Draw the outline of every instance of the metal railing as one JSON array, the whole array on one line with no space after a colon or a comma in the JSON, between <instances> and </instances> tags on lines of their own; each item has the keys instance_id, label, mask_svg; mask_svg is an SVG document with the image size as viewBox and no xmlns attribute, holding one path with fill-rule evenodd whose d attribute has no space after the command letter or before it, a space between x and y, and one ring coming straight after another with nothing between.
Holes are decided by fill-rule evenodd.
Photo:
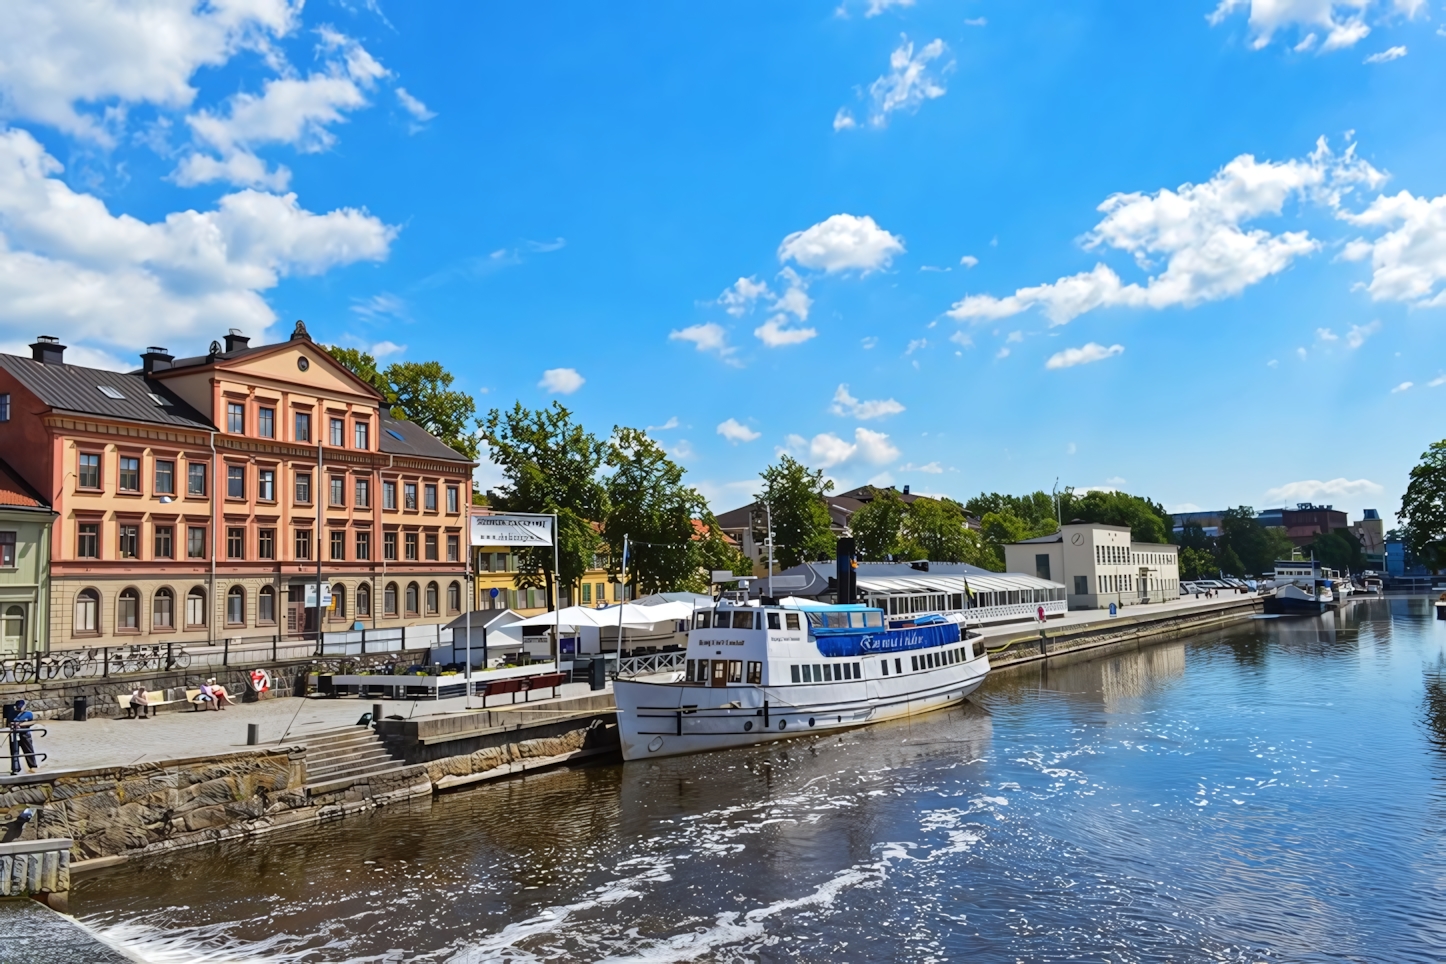
<instances>
[{"instance_id":1,"label":"metal railing","mask_svg":"<svg viewBox=\"0 0 1446 964\"><path fill-rule=\"evenodd\" d=\"M629 678L674 670L682 669L685 662L685 651L667 652L625 658L618 660L618 667L614 677L619 678Z\"/></svg>"}]
</instances>

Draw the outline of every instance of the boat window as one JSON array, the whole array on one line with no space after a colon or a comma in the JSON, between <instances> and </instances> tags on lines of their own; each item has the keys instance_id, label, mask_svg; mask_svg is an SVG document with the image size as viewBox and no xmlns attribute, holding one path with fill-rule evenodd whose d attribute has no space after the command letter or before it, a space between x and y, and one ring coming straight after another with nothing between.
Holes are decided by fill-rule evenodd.
<instances>
[{"instance_id":1,"label":"boat window","mask_svg":"<svg viewBox=\"0 0 1446 964\"><path fill-rule=\"evenodd\" d=\"M712 615L711 611L705 610L694 614L694 628L709 628Z\"/></svg>"},{"instance_id":2,"label":"boat window","mask_svg":"<svg viewBox=\"0 0 1446 964\"><path fill-rule=\"evenodd\" d=\"M853 612L849 614L849 625L854 628L863 628L865 624L864 622L865 612Z\"/></svg>"},{"instance_id":3,"label":"boat window","mask_svg":"<svg viewBox=\"0 0 1446 964\"><path fill-rule=\"evenodd\" d=\"M856 662L852 664L853 666L853 679L858 680L862 679L862 674L861 663Z\"/></svg>"},{"instance_id":4,"label":"boat window","mask_svg":"<svg viewBox=\"0 0 1446 964\"><path fill-rule=\"evenodd\" d=\"M794 664L790 666L791 678L791 683L797 683L801 682L800 673L800 668L798 664Z\"/></svg>"},{"instance_id":5,"label":"boat window","mask_svg":"<svg viewBox=\"0 0 1446 964\"><path fill-rule=\"evenodd\" d=\"M834 678L833 668L832 664L824 664L823 668L824 670L824 681L828 682L832 682Z\"/></svg>"},{"instance_id":6,"label":"boat window","mask_svg":"<svg viewBox=\"0 0 1446 964\"><path fill-rule=\"evenodd\" d=\"M712 670L712 684L715 686L722 686L726 681L727 661L723 660L713 660L711 668Z\"/></svg>"},{"instance_id":7,"label":"boat window","mask_svg":"<svg viewBox=\"0 0 1446 964\"><path fill-rule=\"evenodd\" d=\"M882 612L878 611L870 611L864 613L864 626L868 628L881 628L883 624L883 619Z\"/></svg>"},{"instance_id":8,"label":"boat window","mask_svg":"<svg viewBox=\"0 0 1446 964\"><path fill-rule=\"evenodd\" d=\"M825 617L823 613L815 612L810 612L806 614L810 626L816 628L825 626Z\"/></svg>"},{"instance_id":9,"label":"boat window","mask_svg":"<svg viewBox=\"0 0 1446 964\"><path fill-rule=\"evenodd\" d=\"M773 630L778 630L781 628L780 621L780 614L776 612L769 612L767 615L767 621L768 629Z\"/></svg>"},{"instance_id":10,"label":"boat window","mask_svg":"<svg viewBox=\"0 0 1446 964\"><path fill-rule=\"evenodd\" d=\"M819 664L814 664L812 676L814 682L822 682L822 666Z\"/></svg>"},{"instance_id":11,"label":"boat window","mask_svg":"<svg viewBox=\"0 0 1446 964\"><path fill-rule=\"evenodd\" d=\"M761 684L761 671L762 663L759 661L749 661L747 669L747 683L757 685Z\"/></svg>"},{"instance_id":12,"label":"boat window","mask_svg":"<svg viewBox=\"0 0 1446 964\"><path fill-rule=\"evenodd\" d=\"M919 666L919 659L917 655L911 657L911 671L918 671L920 667Z\"/></svg>"},{"instance_id":13,"label":"boat window","mask_svg":"<svg viewBox=\"0 0 1446 964\"><path fill-rule=\"evenodd\" d=\"M827 613L827 622L826 624L828 628L847 628L848 624L848 613Z\"/></svg>"},{"instance_id":14,"label":"boat window","mask_svg":"<svg viewBox=\"0 0 1446 964\"><path fill-rule=\"evenodd\" d=\"M715 628L729 628L731 615L728 611L719 610L716 613L714 624Z\"/></svg>"},{"instance_id":15,"label":"boat window","mask_svg":"<svg viewBox=\"0 0 1446 964\"><path fill-rule=\"evenodd\" d=\"M690 659L686 661L685 679L691 682L695 679L696 660Z\"/></svg>"},{"instance_id":16,"label":"boat window","mask_svg":"<svg viewBox=\"0 0 1446 964\"><path fill-rule=\"evenodd\" d=\"M798 614L794 613L785 613L785 625L788 630L800 630L800 622Z\"/></svg>"},{"instance_id":17,"label":"boat window","mask_svg":"<svg viewBox=\"0 0 1446 964\"><path fill-rule=\"evenodd\" d=\"M743 663L739 660L730 660L728 663L728 681L731 683L741 683L743 679Z\"/></svg>"},{"instance_id":18,"label":"boat window","mask_svg":"<svg viewBox=\"0 0 1446 964\"><path fill-rule=\"evenodd\" d=\"M732 614L732 628L737 629L753 629L753 613L746 610L735 610Z\"/></svg>"},{"instance_id":19,"label":"boat window","mask_svg":"<svg viewBox=\"0 0 1446 964\"><path fill-rule=\"evenodd\" d=\"M880 661L882 669L882 676L889 676L889 667L887 658Z\"/></svg>"}]
</instances>

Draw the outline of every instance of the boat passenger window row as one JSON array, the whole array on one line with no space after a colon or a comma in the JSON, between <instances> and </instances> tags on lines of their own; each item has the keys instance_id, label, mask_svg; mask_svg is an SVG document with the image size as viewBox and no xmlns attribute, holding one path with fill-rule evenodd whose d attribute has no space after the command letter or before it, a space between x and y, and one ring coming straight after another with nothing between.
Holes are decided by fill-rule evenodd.
<instances>
[{"instance_id":1,"label":"boat passenger window row","mask_svg":"<svg viewBox=\"0 0 1446 964\"><path fill-rule=\"evenodd\" d=\"M781 620L788 630L797 630L801 629L799 613L788 613L768 612L767 617L767 627L771 630L777 630L781 629Z\"/></svg>"},{"instance_id":2,"label":"boat passenger window row","mask_svg":"<svg viewBox=\"0 0 1446 964\"><path fill-rule=\"evenodd\" d=\"M809 683L857 680L862 678L861 664L857 662L836 664L792 664L790 668L791 683Z\"/></svg>"},{"instance_id":3,"label":"boat passenger window row","mask_svg":"<svg viewBox=\"0 0 1446 964\"><path fill-rule=\"evenodd\" d=\"M688 682L721 685L725 683L742 683L744 679L744 662L739 660L690 660L686 661L685 675ZM749 684L761 685L762 669L762 661L747 661L747 680Z\"/></svg>"},{"instance_id":4,"label":"boat passenger window row","mask_svg":"<svg viewBox=\"0 0 1446 964\"><path fill-rule=\"evenodd\" d=\"M851 612L811 612L807 614L810 626L816 628L883 628L882 613L875 611L855 611Z\"/></svg>"},{"instance_id":5,"label":"boat passenger window row","mask_svg":"<svg viewBox=\"0 0 1446 964\"><path fill-rule=\"evenodd\" d=\"M1045 602L1065 600L1064 588L1031 589L999 591L974 591L966 606L964 594L923 594L906 596L874 597L870 600L873 604L885 609L892 616L923 612L958 611L966 609L981 609L1010 605L1034 605Z\"/></svg>"},{"instance_id":6,"label":"boat passenger window row","mask_svg":"<svg viewBox=\"0 0 1446 964\"><path fill-rule=\"evenodd\" d=\"M964 662L968 659L967 651L962 647L910 655L911 671L926 670ZM889 659L884 657L881 661L882 676L890 676ZM902 658L894 658L894 674L902 674Z\"/></svg>"}]
</instances>

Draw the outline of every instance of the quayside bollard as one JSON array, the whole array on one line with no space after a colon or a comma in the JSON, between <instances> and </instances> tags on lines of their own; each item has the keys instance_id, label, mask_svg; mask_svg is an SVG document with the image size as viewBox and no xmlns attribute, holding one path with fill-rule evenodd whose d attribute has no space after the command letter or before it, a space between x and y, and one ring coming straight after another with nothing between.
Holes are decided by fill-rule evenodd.
<instances>
[{"instance_id":1,"label":"quayside bollard","mask_svg":"<svg viewBox=\"0 0 1446 964\"><path fill-rule=\"evenodd\" d=\"M260 741L260 725L257 723L249 723L247 726L247 746L259 745Z\"/></svg>"}]
</instances>

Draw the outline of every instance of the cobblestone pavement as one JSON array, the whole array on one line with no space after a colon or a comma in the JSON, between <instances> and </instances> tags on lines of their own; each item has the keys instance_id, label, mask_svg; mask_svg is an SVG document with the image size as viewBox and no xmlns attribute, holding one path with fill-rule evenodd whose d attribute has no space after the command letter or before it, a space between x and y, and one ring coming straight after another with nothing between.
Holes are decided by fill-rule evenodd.
<instances>
[{"instance_id":1,"label":"cobblestone pavement","mask_svg":"<svg viewBox=\"0 0 1446 964\"><path fill-rule=\"evenodd\" d=\"M82 722L52 720L37 724L48 731L35 739L37 750L48 754L41 771L71 770L213 755L246 749L247 724L259 723L262 745L303 738L309 733L356 723L362 714L370 712L373 702L382 702L384 715L419 716L466 711L468 701L463 697L439 700L382 700L347 697L333 699L287 697L234 705L222 710L193 710L187 704L160 708L152 718L141 720L96 718ZM587 683L571 683L559 687L559 699L590 695ZM499 708L507 703L490 699L488 708ZM472 708L480 708L480 699L472 697ZM542 706L551 701L534 699L530 702ZM0 773L10 773L7 760Z\"/></svg>"}]
</instances>

